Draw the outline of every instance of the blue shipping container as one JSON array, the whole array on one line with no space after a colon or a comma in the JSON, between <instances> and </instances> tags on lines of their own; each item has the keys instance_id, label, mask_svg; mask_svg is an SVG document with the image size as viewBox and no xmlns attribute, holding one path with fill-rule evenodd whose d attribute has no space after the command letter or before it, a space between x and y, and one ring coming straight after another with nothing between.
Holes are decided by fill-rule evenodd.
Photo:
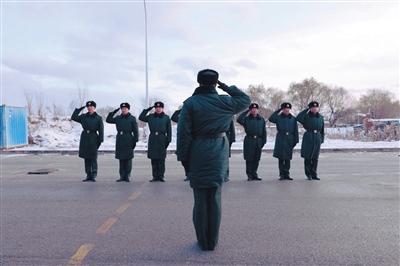
<instances>
[{"instance_id":1,"label":"blue shipping container","mask_svg":"<svg viewBox=\"0 0 400 266\"><path fill-rule=\"evenodd\" d=\"M27 112L26 108L22 107L14 107L2 105L0 108L0 148L10 148L18 146L27 145L28 143L28 129Z\"/></svg>"}]
</instances>

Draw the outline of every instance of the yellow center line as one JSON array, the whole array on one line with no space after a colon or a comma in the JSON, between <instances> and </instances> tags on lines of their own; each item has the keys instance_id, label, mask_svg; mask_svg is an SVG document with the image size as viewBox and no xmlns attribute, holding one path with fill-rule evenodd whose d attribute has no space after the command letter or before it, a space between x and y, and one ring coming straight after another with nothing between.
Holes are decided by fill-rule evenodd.
<instances>
[{"instance_id":1,"label":"yellow center line","mask_svg":"<svg viewBox=\"0 0 400 266\"><path fill-rule=\"evenodd\" d=\"M71 257L68 263L68 266L77 265L81 265L84 259L91 250L94 249L95 245L93 244L87 243L89 244L85 244L81 245L74 255ZM96 230L96 234L98 234L103 235L107 233L114 224L118 221L118 217L110 217ZM128 201L123 204L116 210L116 214L119 215L126 211L131 205L134 200L138 198L141 193L142 192L133 192L128 199Z\"/></svg>"},{"instance_id":2,"label":"yellow center line","mask_svg":"<svg viewBox=\"0 0 400 266\"><path fill-rule=\"evenodd\" d=\"M127 199L130 201L132 201L136 199L141 193L142 192L133 192L129 198Z\"/></svg>"},{"instance_id":3,"label":"yellow center line","mask_svg":"<svg viewBox=\"0 0 400 266\"><path fill-rule=\"evenodd\" d=\"M127 202L125 203L119 207L116 211L116 214L120 215L121 214L127 210L131 205L131 202Z\"/></svg>"},{"instance_id":4,"label":"yellow center line","mask_svg":"<svg viewBox=\"0 0 400 266\"><path fill-rule=\"evenodd\" d=\"M95 246L94 244L89 243L81 245L74 255L71 257L68 263L68 266L77 265L81 265L84 259L87 255Z\"/></svg>"},{"instance_id":5,"label":"yellow center line","mask_svg":"<svg viewBox=\"0 0 400 266\"><path fill-rule=\"evenodd\" d=\"M113 225L118 219L115 217L111 217L109 218L97 229L96 234L100 234L104 235L103 234L107 233L107 232Z\"/></svg>"}]
</instances>

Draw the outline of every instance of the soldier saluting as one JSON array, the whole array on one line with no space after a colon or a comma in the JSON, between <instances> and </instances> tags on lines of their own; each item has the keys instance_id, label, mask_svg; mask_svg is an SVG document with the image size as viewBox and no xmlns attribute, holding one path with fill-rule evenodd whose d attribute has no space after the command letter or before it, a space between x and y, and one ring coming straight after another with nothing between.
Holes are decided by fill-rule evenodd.
<instances>
[{"instance_id":1,"label":"soldier saluting","mask_svg":"<svg viewBox=\"0 0 400 266\"><path fill-rule=\"evenodd\" d=\"M129 178L131 174L132 166L132 159L134 156L134 149L138 140L138 126L135 117L130 114L130 103L121 103L119 108L109 113L106 119L106 123L115 124L117 129L116 142L116 149L115 158L119 160L119 171L120 177L116 182L130 182ZM114 115L121 109L121 114L114 117Z\"/></svg>"},{"instance_id":2,"label":"soldier saluting","mask_svg":"<svg viewBox=\"0 0 400 266\"><path fill-rule=\"evenodd\" d=\"M246 134L243 145L244 157L246 161L246 173L248 177L248 181L258 181L263 180L258 177L257 171L259 163L261 157L262 149L266 142L266 130L265 121L263 117L258 114L259 105L256 103L251 103L248 110L239 115L237 122L244 127Z\"/></svg>"},{"instance_id":3,"label":"soldier saluting","mask_svg":"<svg viewBox=\"0 0 400 266\"><path fill-rule=\"evenodd\" d=\"M188 161L182 161L181 163L184 169L185 175L184 181L189 181L189 168ZM176 123L180 122L179 121L179 115L181 111L181 109L179 109L175 111L171 117L171 120Z\"/></svg>"},{"instance_id":4,"label":"soldier saluting","mask_svg":"<svg viewBox=\"0 0 400 266\"><path fill-rule=\"evenodd\" d=\"M292 106L290 103L286 102L281 104L281 108L276 111L269 117L269 121L276 124L277 132L274 149L273 156L279 159L279 180L293 180L290 176L290 163L295 145L299 142L298 129L296 118L291 114L291 110Z\"/></svg>"},{"instance_id":5,"label":"soldier saluting","mask_svg":"<svg viewBox=\"0 0 400 266\"><path fill-rule=\"evenodd\" d=\"M88 182L86 181L94 182L97 175L98 168L97 161L97 157L98 149L103 141L104 139L104 128L103 124L102 117L96 113L96 103L93 101L88 101L85 106L75 109L70 119L81 124L83 129L80 137L79 152L79 157L83 158L85 165L86 179L83 180L83 182ZM84 114L78 115L86 106L88 112Z\"/></svg>"},{"instance_id":6,"label":"soldier saluting","mask_svg":"<svg viewBox=\"0 0 400 266\"><path fill-rule=\"evenodd\" d=\"M231 156L231 147L232 145L236 140L235 128L234 121L233 118L230 124L229 129L226 133L228 139L229 147L229 159ZM226 182L230 181L229 174L229 165L228 163L228 167L225 179L223 180Z\"/></svg>"},{"instance_id":7,"label":"soldier saluting","mask_svg":"<svg viewBox=\"0 0 400 266\"><path fill-rule=\"evenodd\" d=\"M198 73L197 80L200 85L191 97L185 100L179 116L177 135L177 150L178 160L182 162L189 162L190 168L189 174L190 184L193 190L194 196L193 221L199 246L203 250L214 250L218 242L219 229L221 218L221 187L227 172L229 151L229 144L226 135L234 115L244 109L250 102L249 97L235 86L230 86L218 81L218 72L206 68ZM217 83L221 89L228 93L232 97L221 96L217 93L216 88Z\"/></svg>"},{"instance_id":8,"label":"soldier saluting","mask_svg":"<svg viewBox=\"0 0 400 266\"><path fill-rule=\"evenodd\" d=\"M143 110L138 119L149 124L150 134L148 140L148 150L147 155L150 160L151 158L152 170L152 174L153 178L150 182L158 181L165 182L164 176L165 170L165 165L166 151L168 146L171 141L171 122L169 116L164 113L164 104L161 102L157 102L152 106ZM155 112L152 114L146 115L151 109L155 108Z\"/></svg>"},{"instance_id":9,"label":"soldier saluting","mask_svg":"<svg viewBox=\"0 0 400 266\"><path fill-rule=\"evenodd\" d=\"M306 131L303 136L301 150L301 155L304 159L305 174L308 180L320 180L317 174L317 168L320 149L321 144L324 142L324 120L323 116L319 112L319 103L315 101L309 102L308 108L304 110L297 115L297 121L302 124Z\"/></svg>"}]
</instances>

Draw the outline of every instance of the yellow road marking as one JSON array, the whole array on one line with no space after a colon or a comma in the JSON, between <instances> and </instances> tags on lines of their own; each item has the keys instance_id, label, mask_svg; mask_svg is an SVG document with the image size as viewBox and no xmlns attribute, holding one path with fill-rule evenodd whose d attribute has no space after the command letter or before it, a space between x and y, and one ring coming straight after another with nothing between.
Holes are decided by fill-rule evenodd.
<instances>
[{"instance_id":1,"label":"yellow road marking","mask_svg":"<svg viewBox=\"0 0 400 266\"><path fill-rule=\"evenodd\" d=\"M132 201L136 199L141 193L142 192L133 192L129 198L127 199L131 201Z\"/></svg>"},{"instance_id":2,"label":"yellow road marking","mask_svg":"<svg viewBox=\"0 0 400 266\"><path fill-rule=\"evenodd\" d=\"M89 252L93 249L95 245L93 244L87 243L89 244L85 244L81 245L74 255L71 257L68 263L69 266L76 265L81 265L82 262Z\"/></svg>"},{"instance_id":3,"label":"yellow road marking","mask_svg":"<svg viewBox=\"0 0 400 266\"><path fill-rule=\"evenodd\" d=\"M68 263L69 266L76 265L81 265L84 259L91 250L94 249L95 245L90 243L86 244L81 245L74 255L71 257ZM118 218L116 217L110 217L96 230L96 234L100 234L102 235L106 234L111 227L117 222ZM128 202L127 202L122 205L116 210L116 214L120 215L121 214L127 210L131 205L131 201L133 201L138 198L141 193L142 192L133 192L128 199Z\"/></svg>"},{"instance_id":4,"label":"yellow road marking","mask_svg":"<svg viewBox=\"0 0 400 266\"><path fill-rule=\"evenodd\" d=\"M110 218L109 218L97 229L96 234L103 234L107 233L107 232L113 225L117 220L117 218L116 217L112 217Z\"/></svg>"},{"instance_id":5,"label":"yellow road marking","mask_svg":"<svg viewBox=\"0 0 400 266\"><path fill-rule=\"evenodd\" d=\"M129 202L127 202L125 203L119 207L116 211L117 214L121 214L127 210L130 206L132 204Z\"/></svg>"}]
</instances>

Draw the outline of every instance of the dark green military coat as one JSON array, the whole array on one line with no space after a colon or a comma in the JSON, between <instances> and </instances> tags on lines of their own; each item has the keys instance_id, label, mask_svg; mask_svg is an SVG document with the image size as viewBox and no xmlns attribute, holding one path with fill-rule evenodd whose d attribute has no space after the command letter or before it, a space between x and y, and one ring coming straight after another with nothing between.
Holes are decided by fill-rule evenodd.
<instances>
[{"instance_id":1,"label":"dark green military coat","mask_svg":"<svg viewBox=\"0 0 400 266\"><path fill-rule=\"evenodd\" d=\"M279 114L280 110L276 110L269 118L269 121L276 124L277 130L277 136L276 134L273 156L279 159L288 160L292 160L293 149L295 145L299 142L298 129L296 118L290 114L289 115Z\"/></svg>"},{"instance_id":2,"label":"dark green military coat","mask_svg":"<svg viewBox=\"0 0 400 266\"><path fill-rule=\"evenodd\" d=\"M171 117L171 121L176 122L174 123L178 123L179 119L179 115L181 110L179 109L180 110L176 110Z\"/></svg>"},{"instance_id":3,"label":"dark green military coat","mask_svg":"<svg viewBox=\"0 0 400 266\"><path fill-rule=\"evenodd\" d=\"M79 115L82 109L75 109L71 117L71 120L75 121L81 124L83 129L80 138L79 153L79 157L87 159L97 159L97 151L104 139L104 128L103 124L102 117L96 113L91 114L87 113Z\"/></svg>"},{"instance_id":4,"label":"dark green military coat","mask_svg":"<svg viewBox=\"0 0 400 266\"><path fill-rule=\"evenodd\" d=\"M148 140L148 150L147 154L148 158L153 159L166 159L166 150L168 146L171 141L171 121L168 115L164 113L158 114L155 113L147 115L148 112L145 108L140 115L138 119L149 124L150 134Z\"/></svg>"},{"instance_id":5,"label":"dark green military coat","mask_svg":"<svg viewBox=\"0 0 400 266\"><path fill-rule=\"evenodd\" d=\"M306 109L299 113L296 119L302 124L306 131L303 136L301 150L301 156L305 159L318 159L320 151L320 147L324 140L324 120L323 116L318 113L314 115L310 112L307 111L310 109Z\"/></svg>"},{"instance_id":6,"label":"dark green military coat","mask_svg":"<svg viewBox=\"0 0 400 266\"><path fill-rule=\"evenodd\" d=\"M134 158L134 153L133 151L138 141L138 126L136 120L136 118L129 113L126 115L119 115L115 117L114 116L116 112L110 112L107 117L106 120L107 123L116 124L117 133L116 138L116 149L115 158L122 160L128 160Z\"/></svg>"},{"instance_id":7,"label":"dark green military coat","mask_svg":"<svg viewBox=\"0 0 400 266\"><path fill-rule=\"evenodd\" d=\"M254 117L250 115L247 115L248 109L237 118L237 122L243 126L245 130L246 134L243 145L243 153L245 161L259 161L261 156L262 149L265 144L267 140L266 127L264 118L258 114Z\"/></svg>"},{"instance_id":8,"label":"dark green military coat","mask_svg":"<svg viewBox=\"0 0 400 266\"><path fill-rule=\"evenodd\" d=\"M229 158L231 155L231 150L230 148L231 146L236 140L235 127L233 119L230 124L229 129L226 133L228 139L229 147Z\"/></svg>"},{"instance_id":9,"label":"dark green military coat","mask_svg":"<svg viewBox=\"0 0 400 266\"><path fill-rule=\"evenodd\" d=\"M177 134L177 150L178 160L184 162L189 160L190 170L189 176L191 188L208 188L222 186L228 167L229 145L227 137L212 137L219 134L227 132L234 115L247 107L250 103L249 97L235 86L228 87L226 91L231 97L222 96L218 94L215 88L211 86L202 86L197 88L194 94L184 102L179 118Z\"/></svg>"}]
</instances>

